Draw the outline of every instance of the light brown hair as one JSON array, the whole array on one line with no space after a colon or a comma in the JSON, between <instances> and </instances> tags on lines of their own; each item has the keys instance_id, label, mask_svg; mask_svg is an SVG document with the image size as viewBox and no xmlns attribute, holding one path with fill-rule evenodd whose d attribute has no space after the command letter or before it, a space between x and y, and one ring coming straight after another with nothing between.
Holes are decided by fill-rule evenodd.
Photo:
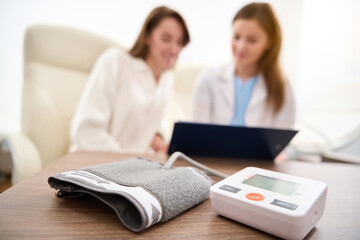
<instances>
[{"instance_id":1,"label":"light brown hair","mask_svg":"<svg viewBox=\"0 0 360 240\"><path fill-rule=\"evenodd\" d=\"M136 41L132 47L128 53L134 57L145 59L147 57L149 50L146 44L146 37L149 36L154 28L156 28L163 19L168 18L172 18L178 21L181 26L182 26L183 30L183 37L182 46L186 46L190 41L190 37L188 29L186 23L180 14L174 10L164 6L160 6L152 10L146 19L144 23L140 33Z\"/></svg>"},{"instance_id":2,"label":"light brown hair","mask_svg":"<svg viewBox=\"0 0 360 240\"><path fill-rule=\"evenodd\" d=\"M240 9L233 19L233 24L236 20L245 19L255 19L265 31L268 37L269 45L258 63L258 69L264 76L267 88L267 104L272 107L272 111L274 115L280 111L285 101L285 80L282 73L279 62L279 57L282 40L281 28L272 8L268 3L251 3Z\"/></svg>"}]
</instances>

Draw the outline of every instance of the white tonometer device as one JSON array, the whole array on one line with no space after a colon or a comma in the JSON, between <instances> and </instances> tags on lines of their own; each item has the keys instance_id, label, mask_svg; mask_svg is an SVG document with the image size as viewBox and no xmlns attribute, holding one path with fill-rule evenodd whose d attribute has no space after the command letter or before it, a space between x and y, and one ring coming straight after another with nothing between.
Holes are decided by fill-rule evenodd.
<instances>
[{"instance_id":1,"label":"white tonometer device","mask_svg":"<svg viewBox=\"0 0 360 240\"><path fill-rule=\"evenodd\" d=\"M289 175L276 172L253 167L247 167L212 186L210 190L210 197L212 206L217 213L234 220L285 239L302 239L307 235L319 220L323 213L325 205L327 190L327 185L323 182Z\"/></svg>"}]
</instances>

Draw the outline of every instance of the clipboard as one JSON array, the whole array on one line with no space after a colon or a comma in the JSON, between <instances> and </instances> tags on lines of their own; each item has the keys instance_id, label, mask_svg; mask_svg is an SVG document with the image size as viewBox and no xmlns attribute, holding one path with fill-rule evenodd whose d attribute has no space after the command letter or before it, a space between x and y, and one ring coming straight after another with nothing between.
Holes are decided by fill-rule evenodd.
<instances>
[{"instance_id":1,"label":"clipboard","mask_svg":"<svg viewBox=\"0 0 360 240\"><path fill-rule=\"evenodd\" d=\"M233 126L227 125L209 124L190 122L176 122L173 131L169 147L168 154L178 151L188 155L199 156L232 158L255 159L272 160L285 148L293 137L297 134L298 130L289 129L267 128L251 127Z\"/></svg>"}]
</instances>

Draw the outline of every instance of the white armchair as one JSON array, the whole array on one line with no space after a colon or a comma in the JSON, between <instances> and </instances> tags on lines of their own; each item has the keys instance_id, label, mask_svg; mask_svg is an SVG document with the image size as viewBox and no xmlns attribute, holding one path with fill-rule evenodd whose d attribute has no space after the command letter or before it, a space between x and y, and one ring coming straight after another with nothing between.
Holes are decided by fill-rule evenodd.
<instances>
[{"instance_id":1,"label":"white armchair","mask_svg":"<svg viewBox=\"0 0 360 240\"><path fill-rule=\"evenodd\" d=\"M22 105L21 134L6 137L3 142L10 151L12 158L12 183L14 184L35 173L43 167L67 153L70 144L69 129L72 117L75 111L85 83L95 61L104 50L111 46L117 46L123 48L120 44L92 33L67 27L37 24L29 27L25 33L24 44L24 67ZM197 75L202 69L201 65L186 64L177 66L175 70L175 92L171 104L171 114L168 118L170 122L178 120L188 120L191 112L190 108L191 102L192 87ZM172 123L166 126L167 134L171 135Z\"/></svg>"},{"instance_id":2,"label":"white armchair","mask_svg":"<svg viewBox=\"0 0 360 240\"><path fill-rule=\"evenodd\" d=\"M38 171L44 166L68 152L69 142L69 125L89 73L95 61L101 52L111 46L121 46L115 42L92 33L61 26L43 25L31 25L26 31L24 41L23 86L22 101L21 134L6 137L11 154L13 163L12 172L12 183L14 184Z\"/></svg>"},{"instance_id":3,"label":"white armchair","mask_svg":"<svg viewBox=\"0 0 360 240\"><path fill-rule=\"evenodd\" d=\"M206 65L200 63L188 62L184 62L177 64L174 70L174 89L172 97L169 106L169 111L164 122L165 122L166 126L164 126L165 136L168 140L170 140L172 133L173 128L176 121L192 121L193 103L193 93L195 82L200 72L204 69Z\"/></svg>"}]
</instances>

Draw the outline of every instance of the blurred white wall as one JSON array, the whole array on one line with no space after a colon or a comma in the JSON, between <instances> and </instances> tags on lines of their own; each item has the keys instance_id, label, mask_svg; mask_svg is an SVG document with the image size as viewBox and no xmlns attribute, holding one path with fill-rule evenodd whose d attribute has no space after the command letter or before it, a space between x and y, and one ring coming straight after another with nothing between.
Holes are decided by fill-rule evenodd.
<instances>
[{"instance_id":1,"label":"blurred white wall","mask_svg":"<svg viewBox=\"0 0 360 240\"><path fill-rule=\"evenodd\" d=\"M59 24L79 28L98 33L118 41L127 47L131 46L136 37L147 14L156 6L165 5L178 10L184 17L188 24L192 38L190 45L185 48L180 57L179 61L194 61L212 65L225 63L231 59L230 43L231 35L231 21L238 9L250 1L232 0L151 0L77 0L73 1L67 0L58 1L52 0L0 0L0 133L15 133L20 131L20 112L22 77L22 42L26 27L34 23L42 23ZM269 0L277 13L282 27L284 40L281 59L284 71L291 82L296 94L300 112L306 111L312 98L316 97L322 89L332 82L343 77L358 79L360 75L359 56L360 29L359 24L360 0ZM305 96L310 93L310 97Z\"/></svg>"},{"instance_id":2,"label":"blurred white wall","mask_svg":"<svg viewBox=\"0 0 360 240\"><path fill-rule=\"evenodd\" d=\"M297 93L299 114L301 114L311 107L312 102L316 100L319 95L336 83L347 81L360 81L360 0L305 0L303 3L303 11L301 25L300 52L298 69L299 73L296 88Z\"/></svg>"}]
</instances>

